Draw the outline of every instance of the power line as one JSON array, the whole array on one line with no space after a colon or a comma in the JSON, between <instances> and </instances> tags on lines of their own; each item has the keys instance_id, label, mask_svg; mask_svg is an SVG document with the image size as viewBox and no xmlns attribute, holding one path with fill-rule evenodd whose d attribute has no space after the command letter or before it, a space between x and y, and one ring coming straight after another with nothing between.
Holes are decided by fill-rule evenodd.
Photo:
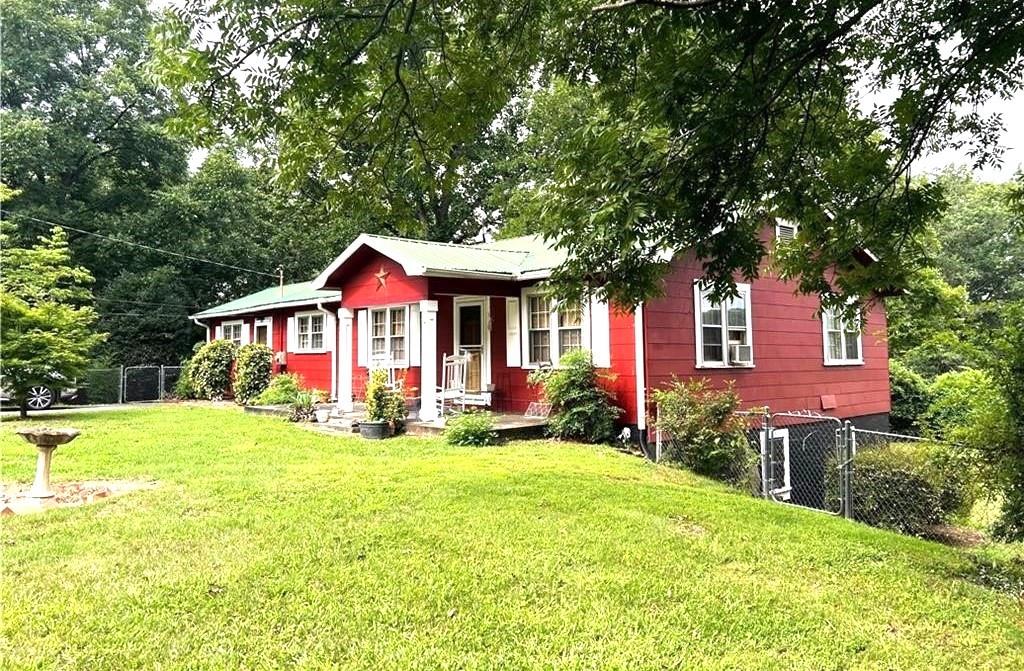
<instances>
[{"instance_id":1,"label":"power line","mask_svg":"<svg viewBox=\"0 0 1024 671\"><path fill-rule=\"evenodd\" d=\"M120 303L138 305L147 305L171 307L179 307L193 309L199 306L194 305L162 302L138 301L123 299L114 299L102 297L96 297L95 300L103 302Z\"/></svg>"},{"instance_id":2,"label":"power line","mask_svg":"<svg viewBox=\"0 0 1024 671\"><path fill-rule=\"evenodd\" d=\"M278 275L257 270L246 268L176 252L117 238L55 222L45 220L19 213L14 216L29 220L36 223L49 226L58 226L65 229L111 241L141 248L156 252L236 270L280 279ZM9 210L0 210L0 214L13 215Z\"/></svg>"},{"instance_id":3,"label":"power line","mask_svg":"<svg viewBox=\"0 0 1024 671\"><path fill-rule=\"evenodd\" d=\"M154 316L165 317L175 317L179 318L183 316L187 316L187 313L173 313L151 312L142 313L134 312L110 312L106 313L98 313L101 319L109 317L125 316L142 317L150 317Z\"/></svg>"}]
</instances>

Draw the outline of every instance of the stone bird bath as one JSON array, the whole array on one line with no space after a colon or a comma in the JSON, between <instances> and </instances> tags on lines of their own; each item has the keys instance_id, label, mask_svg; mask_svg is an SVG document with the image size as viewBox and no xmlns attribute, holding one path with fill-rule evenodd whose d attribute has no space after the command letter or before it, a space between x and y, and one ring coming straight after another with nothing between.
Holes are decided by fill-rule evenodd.
<instances>
[{"instance_id":1,"label":"stone bird bath","mask_svg":"<svg viewBox=\"0 0 1024 671\"><path fill-rule=\"evenodd\" d=\"M70 442L80 435L80 431L76 429L27 428L16 431L22 438L38 447L37 465L34 483L29 495L33 498L47 498L52 497L56 494L50 489L50 472L52 456L57 447Z\"/></svg>"}]
</instances>

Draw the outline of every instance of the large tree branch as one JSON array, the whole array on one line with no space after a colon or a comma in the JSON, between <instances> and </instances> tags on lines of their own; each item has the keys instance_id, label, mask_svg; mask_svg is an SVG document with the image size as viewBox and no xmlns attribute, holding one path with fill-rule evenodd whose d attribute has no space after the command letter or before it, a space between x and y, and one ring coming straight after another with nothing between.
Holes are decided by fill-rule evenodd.
<instances>
[{"instance_id":1,"label":"large tree branch","mask_svg":"<svg viewBox=\"0 0 1024 671\"><path fill-rule=\"evenodd\" d=\"M596 6L590 11L597 12L616 10L636 6L646 6L664 9L675 10L689 10L696 9L718 3L721 0L620 0L615 2L611 2L601 5Z\"/></svg>"}]
</instances>

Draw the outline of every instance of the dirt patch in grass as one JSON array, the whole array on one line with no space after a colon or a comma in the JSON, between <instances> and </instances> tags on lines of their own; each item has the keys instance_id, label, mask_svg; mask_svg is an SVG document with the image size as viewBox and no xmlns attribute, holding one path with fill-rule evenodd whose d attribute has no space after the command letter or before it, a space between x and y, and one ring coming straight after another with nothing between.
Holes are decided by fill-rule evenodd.
<instances>
[{"instance_id":1,"label":"dirt patch in grass","mask_svg":"<svg viewBox=\"0 0 1024 671\"><path fill-rule=\"evenodd\" d=\"M32 484L24 483L0 483L0 515L4 516L36 513L59 508L82 506L143 489L153 489L159 484L155 481L119 480L96 480L76 482L54 483L51 487L55 493L53 497L39 499L28 496Z\"/></svg>"}]
</instances>

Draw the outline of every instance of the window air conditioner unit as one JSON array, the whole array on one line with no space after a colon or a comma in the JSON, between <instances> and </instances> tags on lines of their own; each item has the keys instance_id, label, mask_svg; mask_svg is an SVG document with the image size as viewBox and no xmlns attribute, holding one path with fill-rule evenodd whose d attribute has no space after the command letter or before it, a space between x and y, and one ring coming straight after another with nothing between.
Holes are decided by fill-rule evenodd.
<instances>
[{"instance_id":1,"label":"window air conditioner unit","mask_svg":"<svg viewBox=\"0 0 1024 671\"><path fill-rule=\"evenodd\" d=\"M752 361L752 345L729 345L729 362L735 364L750 364Z\"/></svg>"}]
</instances>

